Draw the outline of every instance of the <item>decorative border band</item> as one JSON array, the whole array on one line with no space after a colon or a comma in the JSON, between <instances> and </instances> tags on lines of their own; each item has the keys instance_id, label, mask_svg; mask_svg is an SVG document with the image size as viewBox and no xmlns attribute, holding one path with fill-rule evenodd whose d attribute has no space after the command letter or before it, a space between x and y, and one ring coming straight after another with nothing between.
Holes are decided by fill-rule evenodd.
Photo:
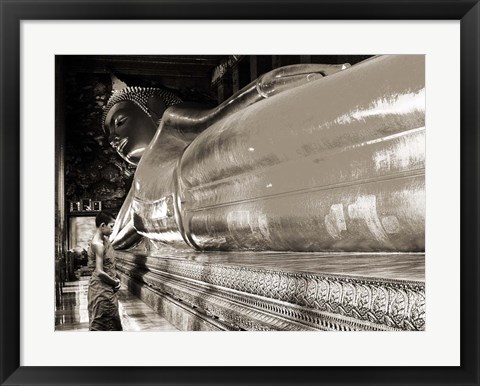
<instances>
[{"instance_id":1,"label":"decorative border band","mask_svg":"<svg viewBox=\"0 0 480 386\"><path fill-rule=\"evenodd\" d=\"M118 253L117 259L124 272L138 269L159 274L166 274L236 291L246 295L252 295L281 302L281 303L303 308L301 314L306 311L336 315L349 324L348 320L357 320L361 325L370 324L383 326L388 330L394 329L405 330L425 330L425 288L424 283L392 280L292 272L262 269L249 266L206 263L157 258L139 258L127 253ZM256 307L268 309L272 304L259 302ZM291 312L293 321L300 316L295 317L295 312ZM280 313L287 312L279 309Z\"/></svg>"}]
</instances>

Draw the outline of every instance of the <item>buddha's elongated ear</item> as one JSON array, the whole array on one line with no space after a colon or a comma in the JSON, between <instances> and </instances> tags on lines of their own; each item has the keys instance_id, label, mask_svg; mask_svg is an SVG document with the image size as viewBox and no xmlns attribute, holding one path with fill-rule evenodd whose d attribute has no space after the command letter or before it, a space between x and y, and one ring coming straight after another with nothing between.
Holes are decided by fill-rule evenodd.
<instances>
[{"instance_id":1,"label":"buddha's elongated ear","mask_svg":"<svg viewBox=\"0 0 480 386\"><path fill-rule=\"evenodd\" d=\"M148 98L147 102L147 106L152 115L152 119L157 123L162 119L163 114L167 107L163 99L163 98L158 95L153 95Z\"/></svg>"}]
</instances>

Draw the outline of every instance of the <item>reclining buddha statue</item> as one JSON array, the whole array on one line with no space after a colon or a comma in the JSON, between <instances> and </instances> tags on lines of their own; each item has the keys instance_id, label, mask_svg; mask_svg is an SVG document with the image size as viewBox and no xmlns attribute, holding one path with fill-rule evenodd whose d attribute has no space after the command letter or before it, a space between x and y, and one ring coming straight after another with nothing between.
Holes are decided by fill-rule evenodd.
<instances>
[{"instance_id":1,"label":"reclining buddha statue","mask_svg":"<svg viewBox=\"0 0 480 386\"><path fill-rule=\"evenodd\" d=\"M312 252L319 251L373 252L377 251L422 252L425 247L425 80L423 55L387 55L370 58L353 66L310 64L283 67L266 73L214 109L204 109L185 103L166 92L153 89L129 88L113 94L106 107L103 123L112 144L123 158L137 166L132 187L118 216L112 239L115 248L124 249L134 247L142 238L179 248L192 248L197 250L282 251Z\"/></svg>"}]
</instances>

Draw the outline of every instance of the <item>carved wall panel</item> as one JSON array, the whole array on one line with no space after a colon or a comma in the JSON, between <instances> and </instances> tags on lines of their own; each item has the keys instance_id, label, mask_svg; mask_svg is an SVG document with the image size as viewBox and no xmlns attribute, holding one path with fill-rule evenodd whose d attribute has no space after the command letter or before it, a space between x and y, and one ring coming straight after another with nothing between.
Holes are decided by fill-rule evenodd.
<instances>
[{"instance_id":1,"label":"carved wall panel","mask_svg":"<svg viewBox=\"0 0 480 386\"><path fill-rule=\"evenodd\" d=\"M404 330L417 331L425 329L425 287L423 282L323 274L290 272L235 265L205 263L159 258L139 258L127 253L118 252L117 265L120 272L135 281L187 303L209 316L220 319L228 328L247 330Z\"/></svg>"}]
</instances>

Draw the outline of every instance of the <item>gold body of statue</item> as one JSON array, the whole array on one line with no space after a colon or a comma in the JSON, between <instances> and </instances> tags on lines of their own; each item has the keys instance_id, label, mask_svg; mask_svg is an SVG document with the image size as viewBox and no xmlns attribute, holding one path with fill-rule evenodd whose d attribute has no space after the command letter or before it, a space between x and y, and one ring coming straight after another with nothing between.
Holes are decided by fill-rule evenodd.
<instances>
[{"instance_id":1,"label":"gold body of statue","mask_svg":"<svg viewBox=\"0 0 480 386\"><path fill-rule=\"evenodd\" d=\"M424 57L419 55L387 55L373 58L353 66L299 65L277 69L259 78L216 108L205 110L177 102L168 107L152 96L135 101L120 98L109 106L105 118L105 128L110 133L112 144L123 158L138 164L132 188L118 216L112 239L115 248L129 248L143 237L176 247L204 250L348 251L424 251L425 202L424 181L425 155L425 90Z\"/></svg>"}]
</instances>

